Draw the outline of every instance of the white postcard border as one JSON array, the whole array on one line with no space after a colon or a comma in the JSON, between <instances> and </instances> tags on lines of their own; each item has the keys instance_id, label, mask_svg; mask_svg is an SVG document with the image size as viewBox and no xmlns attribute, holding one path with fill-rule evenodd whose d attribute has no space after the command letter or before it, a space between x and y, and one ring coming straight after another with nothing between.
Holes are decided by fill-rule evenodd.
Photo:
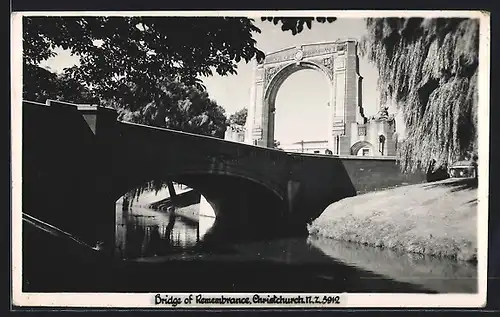
<instances>
[{"instance_id":1,"label":"white postcard border","mask_svg":"<svg viewBox=\"0 0 500 317\"><path fill-rule=\"evenodd\" d=\"M168 308L163 305L155 305L152 299L157 294L131 293L22 293L22 236L21 232L22 224L22 113L22 31L21 21L23 16L184 16L243 16L250 17L273 16L334 16L338 18L394 17L467 17L480 19L479 96L479 162L478 166L480 178L478 190L478 294L414 294L342 293L345 302L336 307L483 307L486 302L487 274L488 222L489 140L490 44L490 14L484 11L442 11L438 10L418 11L362 11L358 10L348 11L286 11L139 11L131 12L109 11L55 12L22 12L12 13L11 20L11 73L12 77L11 88L12 97L11 114L11 134L12 208L12 247L11 251L12 267L12 293L13 305L21 306L68 307ZM189 305L188 308L243 308L237 305ZM250 305L243 307L248 308L267 307L265 308L302 307L321 308L325 306L289 306ZM222 294L232 296L252 296L255 294L235 293ZM177 293L183 296L198 293ZM294 294L304 296L308 294ZM187 308L181 305L177 307Z\"/></svg>"}]
</instances>

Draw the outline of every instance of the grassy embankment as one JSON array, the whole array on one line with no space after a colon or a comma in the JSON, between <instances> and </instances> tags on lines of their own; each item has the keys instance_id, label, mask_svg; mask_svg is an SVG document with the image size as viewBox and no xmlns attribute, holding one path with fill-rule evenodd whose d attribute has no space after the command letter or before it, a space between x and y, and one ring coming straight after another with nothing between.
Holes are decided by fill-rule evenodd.
<instances>
[{"instance_id":1,"label":"grassy embankment","mask_svg":"<svg viewBox=\"0 0 500 317\"><path fill-rule=\"evenodd\" d=\"M400 251L446 257L473 262L477 262L477 181L470 179L455 180L450 179L444 181L406 186L347 198L332 204L308 227L309 233L313 236L330 238Z\"/></svg>"}]
</instances>

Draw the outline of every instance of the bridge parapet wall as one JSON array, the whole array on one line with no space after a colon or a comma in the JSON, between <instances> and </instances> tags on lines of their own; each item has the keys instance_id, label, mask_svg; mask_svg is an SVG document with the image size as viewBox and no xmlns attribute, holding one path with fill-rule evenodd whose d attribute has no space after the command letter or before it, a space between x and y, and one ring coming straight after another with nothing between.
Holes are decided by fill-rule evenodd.
<instances>
[{"instance_id":1,"label":"bridge parapet wall","mask_svg":"<svg viewBox=\"0 0 500 317\"><path fill-rule=\"evenodd\" d=\"M342 164L358 194L385 189L398 186L421 183L426 181L426 174L418 171L414 173L402 173L398 162L395 157L363 157L345 156L339 158Z\"/></svg>"},{"instance_id":2,"label":"bridge parapet wall","mask_svg":"<svg viewBox=\"0 0 500 317\"><path fill-rule=\"evenodd\" d=\"M23 137L22 141L23 195L23 212L27 213L71 233L91 241L96 239L93 230L88 230L88 226L94 219L93 212L96 206L88 207L88 202L96 185L95 180L88 175L94 175L100 158L95 156L97 147L95 135L76 107L56 105L49 105L31 102L23 101Z\"/></svg>"},{"instance_id":3,"label":"bridge parapet wall","mask_svg":"<svg viewBox=\"0 0 500 317\"><path fill-rule=\"evenodd\" d=\"M292 153L288 153L290 161L290 179L299 182L299 190L294 200L294 210L303 214L299 216L303 221L308 221L318 217L329 204L344 198L356 195L356 192L348 174L342 164L342 161L337 157L331 156L307 155Z\"/></svg>"},{"instance_id":4,"label":"bridge parapet wall","mask_svg":"<svg viewBox=\"0 0 500 317\"><path fill-rule=\"evenodd\" d=\"M419 172L408 174L402 173L395 157L367 157L316 155L311 155L299 153L288 153L290 160L290 179L297 181L299 189L294 200L294 211L300 214L301 219L309 221L319 216L328 205L344 198L368 192L380 190L398 186L426 182L426 174Z\"/></svg>"}]
</instances>

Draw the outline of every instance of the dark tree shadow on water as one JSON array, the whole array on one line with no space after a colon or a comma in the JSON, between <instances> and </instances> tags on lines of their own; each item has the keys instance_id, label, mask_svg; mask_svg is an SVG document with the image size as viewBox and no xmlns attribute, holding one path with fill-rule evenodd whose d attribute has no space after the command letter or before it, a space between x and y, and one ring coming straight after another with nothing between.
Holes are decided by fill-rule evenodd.
<instances>
[{"instance_id":1,"label":"dark tree shadow on water","mask_svg":"<svg viewBox=\"0 0 500 317\"><path fill-rule=\"evenodd\" d=\"M467 204L477 204L477 198L471 200L467 202L465 203Z\"/></svg>"},{"instance_id":2,"label":"dark tree shadow on water","mask_svg":"<svg viewBox=\"0 0 500 317\"><path fill-rule=\"evenodd\" d=\"M149 247L151 251L148 255L150 256L161 255L166 255L172 253L174 248L172 239L171 235L175 225L176 220L178 216L172 208L169 212L169 221L167 225L164 229L164 236L162 239L160 232L160 227L157 225L152 226L151 236L149 243Z\"/></svg>"},{"instance_id":3,"label":"dark tree shadow on water","mask_svg":"<svg viewBox=\"0 0 500 317\"><path fill-rule=\"evenodd\" d=\"M200 202L200 193L195 190L190 190L190 191L179 194L176 196L175 207L180 208L186 207ZM174 205L170 197L166 198L151 204L150 207L155 210L165 210Z\"/></svg>"},{"instance_id":4,"label":"dark tree shadow on water","mask_svg":"<svg viewBox=\"0 0 500 317\"><path fill-rule=\"evenodd\" d=\"M441 188L447 187L448 189L449 187L451 192L455 192L459 191L477 189L478 185L478 179L476 178L464 178L462 179L450 179L446 181L442 182L431 183L424 185L425 190L426 189Z\"/></svg>"},{"instance_id":5,"label":"dark tree shadow on water","mask_svg":"<svg viewBox=\"0 0 500 317\"><path fill-rule=\"evenodd\" d=\"M152 225L150 229L150 234L147 253L146 254L150 256L153 255L153 256L161 254L162 248L162 239L160 234L159 227L158 225Z\"/></svg>"}]
</instances>

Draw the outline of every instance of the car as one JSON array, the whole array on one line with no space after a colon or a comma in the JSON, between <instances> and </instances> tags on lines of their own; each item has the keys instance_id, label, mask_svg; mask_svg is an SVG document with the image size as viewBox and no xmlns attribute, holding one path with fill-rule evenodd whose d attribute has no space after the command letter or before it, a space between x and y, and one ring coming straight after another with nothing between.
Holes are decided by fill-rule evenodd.
<instances>
[{"instance_id":1,"label":"car","mask_svg":"<svg viewBox=\"0 0 500 317\"><path fill-rule=\"evenodd\" d=\"M448 169L448 173L451 178L476 178L477 176L477 163L474 161L461 160L463 161L458 161L452 164Z\"/></svg>"}]
</instances>

